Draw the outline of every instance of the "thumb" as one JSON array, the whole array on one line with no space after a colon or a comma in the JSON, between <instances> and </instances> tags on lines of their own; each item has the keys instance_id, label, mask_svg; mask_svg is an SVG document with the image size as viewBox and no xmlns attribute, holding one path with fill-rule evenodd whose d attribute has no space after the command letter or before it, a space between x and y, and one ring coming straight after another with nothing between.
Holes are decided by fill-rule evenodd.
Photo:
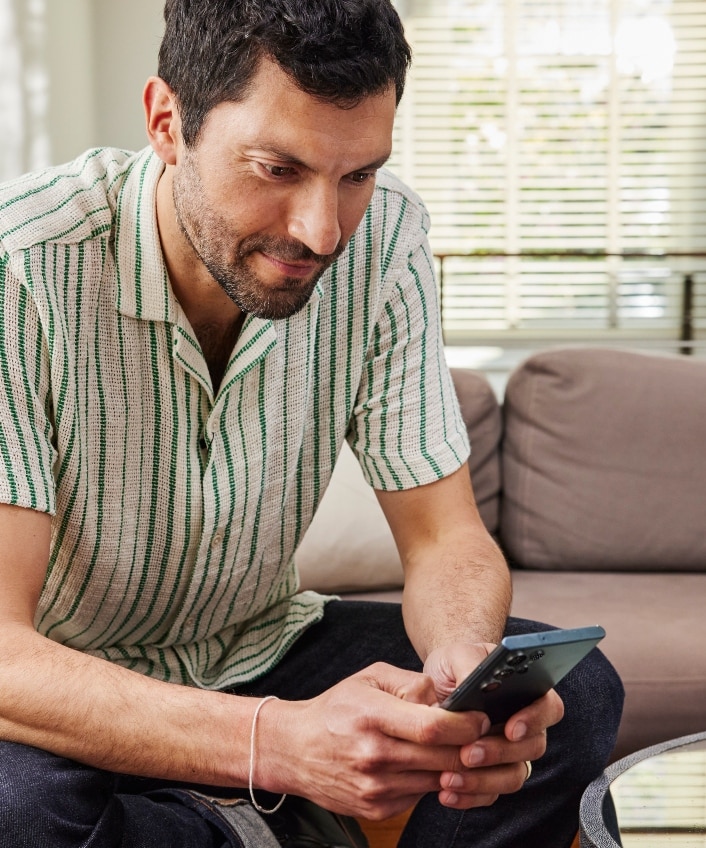
<instances>
[{"instance_id":1,"label":"thumb","mask_svg":"<svg viewBox=\"0 0 706 848\"><path fill-rule=\"evenodd\" d=\"M361 678L364 682L398 698L416 704L434 705L437 699L434 681L426 674L399 668L385 663L379 662L363 670L354 676Z\"/></svg>"},{"instance_id":2,"label":"thumb","mask_svg":"<svg viewBox=\"0 0 706 848\"><path fill-rule=\"evenodd\" d=\"M424 666L424 671L433 681L439 702L445 700L477 665L484 660L495 647L492 643L458 643L432 651L428 656Z\"/></svg>"}]
</instances>

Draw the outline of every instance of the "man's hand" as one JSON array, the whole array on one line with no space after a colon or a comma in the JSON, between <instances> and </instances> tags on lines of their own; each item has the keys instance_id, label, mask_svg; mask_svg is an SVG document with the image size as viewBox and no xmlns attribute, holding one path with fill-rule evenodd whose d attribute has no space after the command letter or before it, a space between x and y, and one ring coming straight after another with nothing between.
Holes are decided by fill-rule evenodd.
<instances>
[{"instance_id":1,"label":"man's hand","mask_svg":"<svg viewBox=\"0 0 706 848\"><path fill-rule=\"evenodd\" d=\"M480 738L462 746L460 752L461 768L443 772L440 778L442 789L439 795L440 802L447 806L461 809L492 804L499 795L519 790L527 778L526 762L542 757L546 748L546 730L563 718L563 704L557 693L553 690L509 718L500 732L489 733L491 724L485 716ZM457 643L446 648L434 650L426 660L424 671L433 682L438 702L442 702L457 686L496 646L490 643L467 644ZM478 716L482 713L466 713Z\"/></svg>"},{"instance_id":2,"label":"man's hand","mask_svg":"<svg viewBox=\"0 0 706 848\"><path fill-rule=\"evenodd\" d=\"M486 716L478 712L454 713L438 708L439 691L430 675L410 672L379 663L351 676L318 697L304 702L272 702L261 712L262 729L258 731L255 783L274 792L295 792L333 811L378 820L404 812L428 792L437 792L442 804L460 809L490 804L500 795L519 790L527 776L526 760L535 759L545 753L545 728L561 718L562 704L554 692L511 718L505 729L511 736L486 736L490 726ZM486 654L483 647L472 646L471 654L480 659Z\"/></svg>"},{"instance_id":3,"label":"man's hand","mask_svg":"<svg viewBox=\"0 0 706 848\"><path fill-rule=\"evenodd\" d=\"M376 493L396 541L405 571L403 610L406 629L417 652L425 661L424 672L433 680L437 703L441 703L495 646L502 633L510 609L511 589L510 573L501 552L483 525L473 494L468 468L464 465L458 471L433 483L408 490ZM480 736L461 743L457 766L441 771L439 797L441 804L461 809L492 804L499 795L519 790L528 776L527 762L542 756L546 747L546 729L561 719L564 706L554 690L510 718L499 733L490 733L488 718L479 712L456 713L480 718Z\"/></svg>"},{"instance_id":4,"label":"man's hand","mask_svg":"<svg viewBox=\"0 0 706 848\"><path fill-rule=\"evenodd\" d=\"M426 793L440 791L440 775L463 770L459 751L480 739L485 717L479 713L453 713L439 709L433 682L425 675L378 663L348 678L311 700L296 702L283 701L268 703L259 715L257 732L255 784L271 791L299 794L332 811L377 820L389 818L411 807Z\"/></svg>"}]
</instances>

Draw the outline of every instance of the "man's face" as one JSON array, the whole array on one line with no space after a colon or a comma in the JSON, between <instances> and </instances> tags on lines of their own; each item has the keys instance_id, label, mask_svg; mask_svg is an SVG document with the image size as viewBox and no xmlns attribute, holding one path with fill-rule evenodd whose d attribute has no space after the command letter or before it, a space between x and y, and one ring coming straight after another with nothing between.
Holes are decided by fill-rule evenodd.
<instances>
[{"instance_id":1,"label":"man's face","mask_svg":"<svg viewBox=\"0 0 706 848\"><path fill-rule=\"evenodd\" d=\"M244 312L264 318L279 319L291 316L306 304L320 276L339 257L357 227L373 194L376 171L389 155L395 108L394 87L347 110L318 100L300 90L273 62L263 59L247 100L221 103L209 113L196 144L191 149L181 145L173 177L173 200L179 227L188 245L234 303Z\"/></svg>"}]
</instances>

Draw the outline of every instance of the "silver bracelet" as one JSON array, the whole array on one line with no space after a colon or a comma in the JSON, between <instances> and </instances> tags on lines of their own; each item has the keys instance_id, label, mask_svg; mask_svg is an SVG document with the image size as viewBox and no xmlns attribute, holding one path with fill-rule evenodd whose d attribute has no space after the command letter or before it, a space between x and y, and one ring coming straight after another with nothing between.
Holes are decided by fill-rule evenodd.
<instances>
[{"instance_id":1,"label":"silver bracelet","mask_svg":"<svg viewBox=\"0 0 706 848\"><path fill-rule=\"evenodd\" d=\"M266 809L259 805L254 796L254 791L253 782L254 778L255 746L256 728L257 720L260 710L267 701L274 700L279 700L276 696L270 695L265 697L260 701L255 710L252 721L250 744L249 785L249 791L252 804L257 811L263 814L271 814L276 812L282 805L287 796L284 793L277 804L272 809Z\"/></svg>"}]
</instances>

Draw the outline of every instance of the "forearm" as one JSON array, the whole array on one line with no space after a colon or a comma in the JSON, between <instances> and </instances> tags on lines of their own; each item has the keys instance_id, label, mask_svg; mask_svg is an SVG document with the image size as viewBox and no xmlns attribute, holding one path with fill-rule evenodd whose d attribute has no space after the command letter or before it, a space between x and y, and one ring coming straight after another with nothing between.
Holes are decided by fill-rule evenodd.
<instances>
[{"instance_id":1,"label":"forearm","mask_svg":"<svg viewBox=\"0 0 706 848\"><path fill-rule=\"evenodd\" d=\"M403 613L408 634L423 660L434 649L453 642L484 642L497 643L502 636L511 601L511 584L509 572L502 554L490 536L481 531L463 533L423 546L411 553L405 569L405 586L403 596Z\"/></svg>"},{"instance_id":2,"label":"forearm","mask_svg":"<svg viewBox=\"0 0 706 848\"><path fill-rule=\"evenodd\" d=\"M0 656L13 658L0 662L0 738L24 742L109 771L221 786L247 786L250 763L250 734L257 700L158 682L43 640L39 635L32 639L13 625L0 626ZM378 819L402 813L428 792L440 792L440 775L459 769L458 749L481 736L481 716L473 713L456 713L428 708L436 699L428 676L379 663L362 670L309 701L276 701L266 704L257 721L254 787L303 796L335 812ZM12 653L8 648L18 637L25 647ZM458 806L474 805L473 793ZM484 788L474 794L488 794Z\"/></svg>"},{"instance_id":3,"label":"forearm","mask_svg":"<svg viewBox=\"0 0 706 848\"><path fill-rule=\"evenodd\" d=\"M496 643L503 632L511 601L511 580L504 557L483 524L476 505L467 464L452 474L435 482L412 489L395 492L376 492L395 539L405 572L403 612L409 637L423 660L435 649L456 642Z\"/></svg>"},{"instance_id":4,"label":"forearm","mask_svg":"<svg viewBox=\"0 0 706 848\"><path fill-rule=\"evenodd\" d=\"M256 701L158 681L52 642L34 630L33 621L46 572L51 534L51 516L19 507L0 505L0 738L38 747L109 771L234 786L247 786L249 759L249 734Z\"/></svg>"},{"instance_id":5,"label":"forearm","mask_svg":"<svg viewBox=\"0 0 706 848\"><path fill-rule=\"evenodd\" d=\"M158 681L51 642L22 623L7 623L0 630L0 738L31 745L110 771L220 785L247 786L250 726L257 701Z\"/></svg>"}]
</instances>

